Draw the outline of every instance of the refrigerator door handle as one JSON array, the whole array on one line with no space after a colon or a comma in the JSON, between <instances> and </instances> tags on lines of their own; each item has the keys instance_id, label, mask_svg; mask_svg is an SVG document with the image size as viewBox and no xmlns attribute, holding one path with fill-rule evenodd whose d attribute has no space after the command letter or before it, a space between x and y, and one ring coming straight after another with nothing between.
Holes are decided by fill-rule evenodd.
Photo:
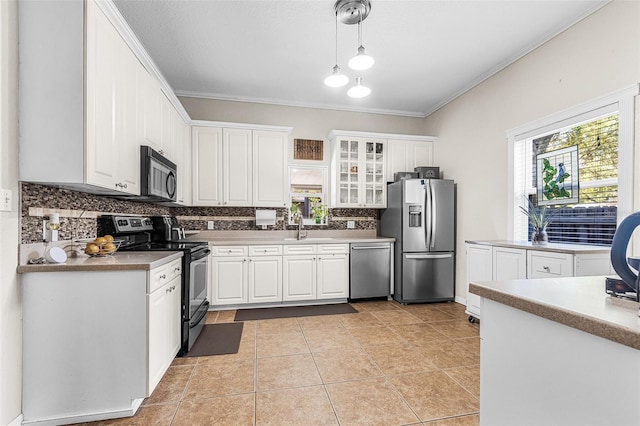
<instances>
[{"instance_id":1,"label":"refrigerator door handle","mask_svg":"<svg viewBox=\"0 0 640 426\"><path fill-rule=\"evenodd\" d=\"M424 222L425 242L425 246L428 250L431 246L431 234L433 230L431 228L431 184L426 180L424 185L425 191L425 203Z\"/></svg>"},{"instance_id":2,"label":"refrigerator door handle","mask_svg":"<svg viewBox=\"0 0 640 426\"><path fill-rule=\"evenodd\" d=\"M436 237L437 223L437 207L436 202L438 198L434 191L430 191L431 195L431 209L430 213L431 217L431 224L432 228L431 243L430 247L431 249L435 248Z\"/></svg>"},{"instance_id":3,"label":"refrigerator door handle","mask_svg":"<svg viewBox=\"0 0 640 426\"><path fill-rule=\"evenodd\" d=\"M405 255L406 259L439 259L450 258L454 255L451 253L447 253L449 254L407 254Z\"/></svg>"}]
</instances>

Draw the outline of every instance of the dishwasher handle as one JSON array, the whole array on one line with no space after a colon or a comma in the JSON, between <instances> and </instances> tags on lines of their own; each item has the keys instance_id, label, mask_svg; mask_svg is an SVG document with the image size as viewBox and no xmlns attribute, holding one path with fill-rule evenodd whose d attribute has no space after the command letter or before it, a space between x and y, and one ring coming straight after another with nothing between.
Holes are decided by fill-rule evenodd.
<instances>
[{"instance_id":1,"label":"dishwasher handle","mask_svg":"<svg viewBox=\"0 0 640 426\"><path fill-rule=\"evenodd\" d=\"M362 250L379 249L390 250L390 246L354 246L356 247L351 247L352 250Z\"/></svg>"},{"instance_id":2,"label":"dishwasher handle","mask_svg":"<svg viewBox=\"0 0 640 426\"><path fill-rule=\"evenodd\" d=\"M404 256L408 259L437 259L450 258L454 255L450 254L408 254Z\"/></svg>"}]
</instances>

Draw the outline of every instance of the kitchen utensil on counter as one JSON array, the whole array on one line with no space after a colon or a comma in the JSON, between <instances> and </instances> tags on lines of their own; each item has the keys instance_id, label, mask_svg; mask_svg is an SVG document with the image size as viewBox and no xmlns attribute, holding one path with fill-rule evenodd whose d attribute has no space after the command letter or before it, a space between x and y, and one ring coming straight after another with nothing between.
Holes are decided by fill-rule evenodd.
<instances>
[{"instance_id":1,"label":"kitchen utensil on counter","mask_svg":"<svg viewBox=\"0 0 640 426\"><path fill-rule=\"evenodd\" d=\"M58 247L49 247L45 252L44 256L48 263L63 263L67 261L67 256L65 252L62 248Z\"/></svg>"}]
</instances>

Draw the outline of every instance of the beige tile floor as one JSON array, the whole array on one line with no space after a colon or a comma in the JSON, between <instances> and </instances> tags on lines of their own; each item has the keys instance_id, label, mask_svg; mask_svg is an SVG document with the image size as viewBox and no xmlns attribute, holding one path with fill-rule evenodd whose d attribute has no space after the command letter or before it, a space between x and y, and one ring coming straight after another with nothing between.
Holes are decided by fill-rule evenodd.
<instances>
[{"instance_id":1,"label":"beige tile floor","mask_svg":"<svg viewBox=\"0 0 640 426\"><path fill-rule=\"evenodd\" d=\"M352 314L252 321L245 322L238 354L195 358L176 358L152 396L146 399L135 417L98 423L125 425L411 425L468 426L479 424L479 326L468 323L463 304L449 303L404 306L395 302L375 301L352 303L359 313ZM208 313L207 323L234 321L235 310Z\"/></svg>"}]
</instances>

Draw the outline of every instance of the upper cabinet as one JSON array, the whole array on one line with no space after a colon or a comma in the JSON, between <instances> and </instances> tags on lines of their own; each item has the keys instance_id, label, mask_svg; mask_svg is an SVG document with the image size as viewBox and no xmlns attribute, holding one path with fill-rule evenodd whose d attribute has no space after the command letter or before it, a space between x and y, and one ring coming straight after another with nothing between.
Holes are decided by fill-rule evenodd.
<instances>
[{"instance_id":1,"label":"upper cabinet","mask_svg":"<svg viewBox=\"0 0 640 426\"><path fill-rule=\"evenodd\" d=\"M330 137L332 144L332 180L333 184L332 201L332 207L373 208L386 208L386 182L385 178L386 156L386 140L379 138L364 135L332 133Z\"/></svg>"},{"instance_id":2,"label":"upper cabinet","mask_svg":"<svg viewBox=\"0 0 640 426\"><path fill-rule=\"evenodd\" d=\"M193 206L232 206L283 207L288 205L286 165L289 130L266 130L241 127L194 126L192 130L193 198Z\"/></svg>"},{"instance_id":3,"label":"upper cabinet","mask_svg":"<svg viewBox=\"0 0 640 426\"><path fill-rule=\"evenodd\" d=\"M401 172L412 172L416 167L433 165L433 148L434 138L425 138L420 140L402 139L390 139L387 140L387 173L386 178L387 182L394 182L394 173Z\"/></svg>"},{"instance_id":4,"label":"upper cabinet","mask_svg":"<svg viewBox=\"0 0 640 426\"><path fill-rule=\"evenodd\" d=\"M160 80L147 71L114 24L122 26L111 3L50 1L21 3L19 13L20 95L20 180L59 186L87 192L112 195L138 195L140 191L140 145L150 145L178 164L178 169L191 170L180 158L184 156L183 145L178 145L187 124L162 92Z\"/></svg>"}]
</instances>

